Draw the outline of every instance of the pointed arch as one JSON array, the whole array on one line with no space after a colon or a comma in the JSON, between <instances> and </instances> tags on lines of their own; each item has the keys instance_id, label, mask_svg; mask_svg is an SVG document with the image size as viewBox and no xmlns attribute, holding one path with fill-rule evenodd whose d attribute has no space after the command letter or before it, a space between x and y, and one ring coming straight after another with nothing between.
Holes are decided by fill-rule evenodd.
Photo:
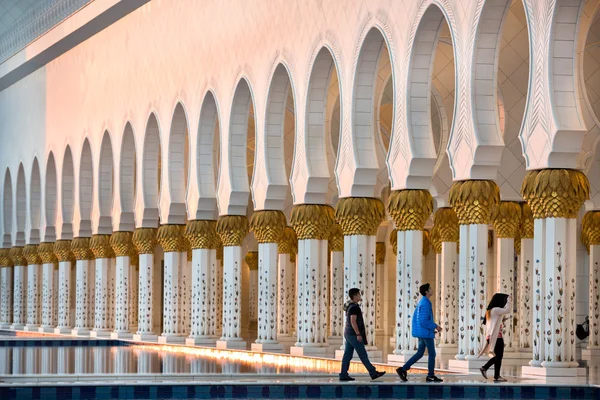
<instances>
[{"instance_id":1,"label":"pointed arch","mask_svg":"<svg viewBox=\"0 0 600 400\"><path fill-rule=\"evenodd\" d=\"M111 216L113 203L114 183L113 152L112 147L112 143L109 132L105 131L101 142L99 163L98 168L98 193L97 193L99 217L98 228L98 233L112 233L112 220Z\"/></svg>"},{"instance_id":2,"label":"pointed arch","mask_svg":"<svg viewBox=\"0 0 600 400\"><path fill-rule=\"evenodd\" d=\"M50 151L46 167L44 197L44 212L46 231L47 233L54 228L56 224L57 198L57 176L55 160L52 152ZM46 241L45 237L43 240Z\"/></svg>"},{"instance_id":3,"label":"pointed arch","mask_svg":"<svg viewBox=\"0 0 600 400\"><path fill-rule=\"evenodd\" d=\"M80 160L79 177L79 194L78 199L80 223L79 232L79 236L86 237L91 235L91 216L93 201L93 181L94 177L93 170L93 161L90 143L86 137L83 144Z\"/></svg>"},{"instance_id":4,"label":"pointed arch","mask_svg":"<svg viewBox=\"0 0 600 400\"><path fill-rule=\"evenodd\" d=\"M161 189L161 171L162 167L160 129L158 121L155 113L151 113L146 124L142 158L141 183L143 206L142 220L141 223L143 227L157 227L159 220L159 197Z\"/></svg>"},{"instance_id":5,"label":"pointed arch","mask_svg":"<svg viewBox=\"0 0 600 400\"><path fill-rule=\"evenodd\" d=\"M120 219L127 219L120 222L134 225L133 214L135 203L135 196L137 185L136 177L137 175L137 167L135 141L132 125L128 122L125 127L121 145L120 158L120 164L119 178L120 186L119 191L121 210L123 214Z\"/></svg>"},{"instance_id":6,"label":"pointed arch","mask_svg":"<svg viewBox=\"0 0 600 400\"><path fill-rule=\"evenodd\" d=\"M13 199L12 182L10 170L7 166L4 177L3 198L3 224L4 234L3 247L10 247L12 244L12 233L13 211Z\"/></svg>"},{"instance_id":7,"label":"pointed arch","mask_svg":"<svg viewBox=\"0 0 600 400\"><path fill-rule=\"evenodd\" d=\"M200 116L196 149L196 175L199 198L197 207L196 218L201 219L205 215L208 217L214 214L216 207L216 168L218 161L215 156L218 154L220 144L219 135L219 113L218 106L213 91L208 91L203 99Z\"/></svg>"},{"instance_id":8,"label":"pointed arch","mask_svg":"<svg viewBox=\"0 0 600 400\"><path fill-rule=\"evenodd\" d=\"M41 181L39 164L37 158L34 158L31 174L30 183L30 200L29 205L30 227L30 241L39 239L39 237L33 237L39 232L41 215Z\"/></svg>"},{"instance_id":9,"label":"pointed arch","mask_svg":"<svg viewBox=\"0 0 600 400\"><path fill-rule=\"evenodd\" d=\"M61 203L62 221L65 227L70 227L73 221L74 203L75 196L74 163L71 149L67 145L63 159L61 182ZM65 232L63 228L63 238Z\"/></svg>"},{"instance_id":10,"label":"pointed arch","mask_svg":"<svg viewBox=\"0 0 600 400\"><path fill-rule=\"evenodd\" d=\"M188 119L183 105L179 102L176 106L172 118L169 139L169 145L168 150L169 154L168 173L171 203L185 204L185 198L187 186L189 160L188 153L189 149L188 142L188 134L189 130Z\"/></svg>"}]
</instances>

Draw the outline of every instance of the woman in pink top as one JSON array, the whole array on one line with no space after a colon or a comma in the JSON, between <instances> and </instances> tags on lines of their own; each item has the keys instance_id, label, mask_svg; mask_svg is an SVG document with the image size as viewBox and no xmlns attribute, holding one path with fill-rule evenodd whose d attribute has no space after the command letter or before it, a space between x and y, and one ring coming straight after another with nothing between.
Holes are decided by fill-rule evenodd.
<instances>
[{"instance_id":1,"label":"woman in pink top","mask_svg":"<svg viewBox=\"0 0 600 400\"><path fill-rule=\"evenodd\" d=\"M503 293L496 293L492 298L488 306L483 322L486 327L485 331L486 337L486 344L480 352L478 357L487 352L491 353L492 357L480 370L483 377L487 379L487 370L494 364L494 382L506 382L506 380L500 376L500 372L504 349L504 342L502 336L502 327L503 316L509 314L511 310L510 296Z\"/></svg>"}]
</instances>

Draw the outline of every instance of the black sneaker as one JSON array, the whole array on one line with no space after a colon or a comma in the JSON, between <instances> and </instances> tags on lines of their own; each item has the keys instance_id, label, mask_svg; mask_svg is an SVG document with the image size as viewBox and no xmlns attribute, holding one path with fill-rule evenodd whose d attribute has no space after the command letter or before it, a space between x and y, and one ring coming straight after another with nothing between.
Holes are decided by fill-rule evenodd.
<instances>
[{"instance_id":1,"label":"black sneaker","mask_svg":"<svg viewBox=\"0 0 600 400\"><path fill-rule=\"evenodd\" d=\"M349 377L351 376L347 376L345 377L340 377L339 380L343 382L346 381L355 381L355 378Z\"/></svg>"},{"instance_id":2,"label":"black sneaker","mask_svg":"<svg viewBox=\"0 0 600 400\"><path fill-rule=\"evenodd\" d=\"M374 375L371 376L372 381L373 380L377 379L382 376L386 374L386 372L384 371L376 371Z\"/></svg>"},{"instance_id":3,"label":"black sneaker","mask_svg":"<svg viewBox=\"0 0 600 400\"><path fill-rule=\"evenodd\" d=\"M396 371L398 375L403 382L407 382L407 372L403 370L400 367L396 369Z\"/></svg>"},{"instance_id":4,"label":"black sneaker","mask_svg":"<svg viewBox=\"0 0 600 400\"><path fill-rule=\"evenodd\" d=\"M503 382L507 382L507 380L506 379L502 377L497 377L499 378L495 378L494 381L495 382L499 383Z\"/></svg>"},{"instance_id":5,"label":"black sneaker","mask_svg":"<svg viewBox=\"0 0 600 400\"><path fill-rule=\"evenodd\" d=\"M443 382L443 380L442 379L435 376L427 376L426 381L427 382Z\"/></svg>"},{"instance_id":6,"label":"black sneaker","mask_svg":"<svg viewBox=\"0 0 600 400\"><path fill-rule=\"evenodd\" d=\"M483 377L487 380L487 371L482 367L481 366L480 371Z\"/></svg>"}]
</instances>

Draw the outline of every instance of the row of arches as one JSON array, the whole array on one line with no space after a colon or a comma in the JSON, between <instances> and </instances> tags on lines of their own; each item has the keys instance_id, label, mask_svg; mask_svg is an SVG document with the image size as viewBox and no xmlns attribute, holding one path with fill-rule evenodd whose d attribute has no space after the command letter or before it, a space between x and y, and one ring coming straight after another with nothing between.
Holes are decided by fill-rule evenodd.
<instances>
[{"instance_id":1,"label":"row of arches","mask_svg":"<svg viewBox=\"0 0 600 400\"><path fill-rule=\"evenodd\" d=\"M135 132L131 123L127 123L121 133L103 131L97 150L86 137L80 149L71 144L66 145L62 159L51 151L46 156L43 180L39 163L35 158L28 186L22 163L15 179L8 168L4 176L3 228L13 241L25 240L24 233L28 226L35 241L34 229L42 225L42 240L51 240L56 226L60 237L83 236L168 223L182 224L189 219L214 219L219 214L245 214L254 209L289 209L293 203L335 203L339 196L385 196L390 188L423 186L437 193L442 200L446 188L431 185L431 178L441 170L451 170L454 161L445 152L462 133L454 126L459 95L453 91L460 79L452 61L454 87L449 95L442 95L434 85L436 50L442 43L456 55L455 21L444 4L424 2L413 31L405 71L396 65L400 60L385 28L375 24L366 30L357 54L351 93L343 93L340 81L347 72L338 70L339 61L333 46L318 47L311 59L305 99L296 99L295 79L286 63L278 60L272 70L263 115L256 115L257 106L250 78L241 75L235 86L228 117L221 114L217 95L211 89L205 93L197 122L191 120L185 104L180 101L175 104L169 126L162 126L156 113L151 111L142 133ZM488 141L502 144L502 94L497 81L498 57L503 24L512 2L503 0L484 4L477 35L476 65L472 79L476 84L473 114L476 135L485 135ZM444 172L446 187L451 183L451 173ZM29 198L26 206L13 200ZM381 120L385 113L390 123Z\"/></svg>"}]
</instances>

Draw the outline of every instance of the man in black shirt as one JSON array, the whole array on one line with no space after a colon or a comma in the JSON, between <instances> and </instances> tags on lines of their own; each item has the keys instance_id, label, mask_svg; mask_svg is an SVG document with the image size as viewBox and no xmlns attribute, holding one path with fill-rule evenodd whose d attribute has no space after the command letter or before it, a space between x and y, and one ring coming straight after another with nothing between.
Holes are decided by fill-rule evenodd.
<instances>
[{"instance_id":1,"label":"man in black shirt","mask_svg":"<svg viewBox=\"0 0 600 400\"><path fill-rule=\"evenodd\" d=\"M344 305L344 311L346 311L346 322L344 331L345 345L345 351L342 359L341 370L339 377L340 381L352 381L356 380L348 375L348 370L355 350L373 380L383 376L386 372L381 372L376 370L369 360L365 347L367 340L365 327L361 309L358 303L362 300L359 288L351 288L348 293L351 300Z\"/></svg>"}]
</instances>

